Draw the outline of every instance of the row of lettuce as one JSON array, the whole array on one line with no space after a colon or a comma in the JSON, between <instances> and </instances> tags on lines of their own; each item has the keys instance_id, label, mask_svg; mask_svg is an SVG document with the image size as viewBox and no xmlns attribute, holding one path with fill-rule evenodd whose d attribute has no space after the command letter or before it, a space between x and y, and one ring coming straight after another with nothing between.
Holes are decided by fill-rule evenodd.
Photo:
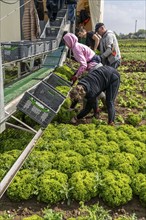
<instances>
[{"instance_id":1,"label":"row of lettuce","mask_svg":"<svg viewBox=\"0 0 146 220\"><path fill-rule=\"evenodd\" d=\"M48 126L43 135L36 144L35 149L25 163L11 184L7 191L8 197L13 200L26 200L34 196L39 200L51 204L64 200L88 201L92 198L97 196L105 201L109 206L118 206L126 203L132 199L134 195L138 195L142 203L146 205L146 126L142 126L135 128L129 125L124 125L116 127L117 128L104 125L99 125L98 127L94 124L81 124L77 126L61 124L55 125L52 124ZM21 152L20 150L11 150L2 154L0 158L0 167L1 172L5 169L6 165L10 167Z\"/></svg>"},{"instance_id":2,"label":"row of lettuce","mask_svg":"<svg viewBox=\"0 0 146 220\"><path fill-rule=\"evenodd\" d=\"M68 203L73 200L80 201L88 201L94 197L102 198L108 205L113 207L125 204L132 199L134 195L138 196L142 204L146 205L146 112L146 99L145 97L146 89L144 81L145 79L145 72L131 72L128 66L121 66L119 69L121 76L121 83L119 92L116 103L116 107L119 112L116 117L116 121L120 125L115 127L110 127L106 125L106 121L93 119L91 124L80 124L76 126L68 124L76 112L70 112L67 110L70 105L70 100L68 97L56 116L52 124L47 127L43 135L37 142L34 150L14 179L6 193L10 199L15 201L26 200L35 196L37 200L51 204L66 200ZM22 151L32 138L32 135L23 131L18 132L13 129L8 129L0 135L1 140L0 157L0 178L1 180L16 160ZM73 74L73 70L66 65L55 70L55 73L67 80L69 80ZM64 86L60 91L66 95L70 89ZM25 121L32 126L32 122L26 115ZM77 64L71 63L72 68ZM128 56L125 51L124 57ZM67 64L71 61L68 59Z\"/></svg>"}]
</instances>

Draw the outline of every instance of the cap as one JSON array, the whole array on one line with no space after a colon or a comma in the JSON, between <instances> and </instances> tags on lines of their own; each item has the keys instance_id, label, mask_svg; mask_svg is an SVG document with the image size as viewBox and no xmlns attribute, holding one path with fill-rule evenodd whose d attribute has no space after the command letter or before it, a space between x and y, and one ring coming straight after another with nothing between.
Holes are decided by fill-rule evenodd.
<instances>
[{"instance_id":1,"label":"cap","mask_svg":"<svg viewBox=\"0 0 146 220\"><path fill-rule=\"evenodd\" d=\"M103 23L97 23L95 27L95 31L97 32L100 27L104 25Z\"/></svg>"}]
</instances>

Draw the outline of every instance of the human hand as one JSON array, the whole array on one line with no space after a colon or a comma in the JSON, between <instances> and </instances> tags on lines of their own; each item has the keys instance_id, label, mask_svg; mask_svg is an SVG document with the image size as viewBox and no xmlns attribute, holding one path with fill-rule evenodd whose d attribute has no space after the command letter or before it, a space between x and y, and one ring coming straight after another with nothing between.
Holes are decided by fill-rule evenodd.
<instances>
[{"instance_id":1,"label":"human hand","mask_svg":"<svg viewBox=\"0 0 146 220\"><path fill-rule=\"evenodd\" d=\"M76 82L77 78L74 74L71 78L72 83L74 84Z\"/></svg>"},{"instance_id":2,"label":"human hand","mask_svg":"<svg viewBox=\"0 0 146 220\"><path fill-rule=\"evenodd\" d=\"M71 123L74 124L77 122L77 118L75 117L74 116L71 120Z\"/></svg>"},{"instance_id":3,"label":"human hand","mask_svg":"<svg viewBox=\"0 0 146 220\"><path fill-rule=\"evenodd\" d=\"M100 64L102 60L100 55L97 55L97 60Z\"/></svg>"},{"instance_id":4,"label":"human hand","mask_svg":"<svg viewBox=\"0 0 146 220\"><path fill-rule=\"evenodd\" d=\"M69 108L68 111L70 112L76 109L72 108Z\"/></svg>"}]
</instances>

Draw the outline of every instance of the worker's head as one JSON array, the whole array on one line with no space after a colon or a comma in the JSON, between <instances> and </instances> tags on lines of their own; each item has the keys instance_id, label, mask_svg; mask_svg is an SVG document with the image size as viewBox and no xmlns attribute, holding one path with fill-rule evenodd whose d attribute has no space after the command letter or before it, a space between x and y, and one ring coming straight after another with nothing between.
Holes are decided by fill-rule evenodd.
<instances>
[{"instance_id":1,"label":"worker's head","mask_svg":"<svg viewBox=\"0 0 146 220\"><path fill-rule=\"evenodd\" d=\"M82 38L86 38L87 33L86 29L85 29L82 27L81 27L78 32L78 37Z\"/></svg>"},{"instance_id":2,"label":"worker's head","mask_svg":"<svg viewBox=\"0 0 146 220\"><path fill-rule=\"evenodd\" d=\"M86 96L86 92L83 86L81 85L76 85L78 86L74 87L73 88L70 92L70 96L71 100L82 101L85 96Z\"/></svg>"},{"instance_id":3,"label":"worker's head","mask_svg":"<svg viewBox=\"0 0 146 220\"><path fill-rule=\"evenodd\" d=\"M97 23L95 27L95 32L101 36L103 36L103 35L106 31L106 29L103 23Z\"/></svg>"},{"instance_id":4,"label":"worker's head","mask_svg":"<svg viewBox=\"0 0 146 220\"><path fill-rule=\"evenodd\" d=\"M65 43L68 47L72 49L76 42L78 42L78 39L75 34L71 33L68 33L64 35L63 39Z\"/></svg>"}]
</instances>

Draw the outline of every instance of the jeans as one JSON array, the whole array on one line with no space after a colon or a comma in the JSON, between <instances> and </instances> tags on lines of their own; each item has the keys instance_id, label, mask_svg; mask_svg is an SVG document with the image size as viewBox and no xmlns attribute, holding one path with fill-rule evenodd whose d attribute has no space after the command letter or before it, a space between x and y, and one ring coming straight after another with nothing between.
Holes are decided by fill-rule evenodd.
<instances>
[{"instance_id":1,"label":"jeans","mask_svg":"<svg viewBox=\"0 0 146 220\"><path fill-rule=\"evenodd\" d=\"M111 64L110 66L116 69L120 66L121 62L122 61L118 60L117 61Z\"/></svg>"},{"instance_id":2,"label":"jeans","mask_svg":"<svg viewBox=\"0 0 146 220\"><path fill-rule=\"evenodd\" d=\"M72 25L74 23L75 19L75 12L76 4L68 4L68 19L71 23Z\"/></svg>"}]
</instances>

